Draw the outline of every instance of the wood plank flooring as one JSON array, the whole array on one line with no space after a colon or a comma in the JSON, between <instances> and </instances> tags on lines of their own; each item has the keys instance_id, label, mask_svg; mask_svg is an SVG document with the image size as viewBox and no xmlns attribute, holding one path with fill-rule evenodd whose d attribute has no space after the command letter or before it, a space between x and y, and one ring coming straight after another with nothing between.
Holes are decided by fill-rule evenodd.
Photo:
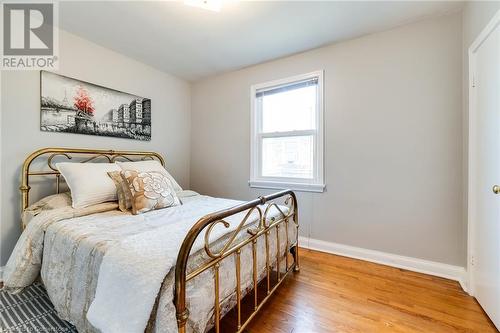
<instances>
[{"instance_id":1,"label":"wood plank flooring","mask_svg":"<svg viewBox=\"0 0 500 333\"><path fill-rule=\"evenodd\" d=\"M468 332L488 333L498 332L474 299L463 292L458 283L454 281L372 263L324 253L302 249L301 253L301 272L291 274L247 328L248 333L267 333L364 332L423 332L427 333Z\"/></svg>"}]
</instances>

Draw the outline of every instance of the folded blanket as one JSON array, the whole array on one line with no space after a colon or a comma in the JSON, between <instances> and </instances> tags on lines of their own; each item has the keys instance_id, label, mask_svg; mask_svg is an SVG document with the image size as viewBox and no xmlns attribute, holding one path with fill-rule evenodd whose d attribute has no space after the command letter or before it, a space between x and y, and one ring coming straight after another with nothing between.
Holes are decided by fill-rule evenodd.
<instances>
[{"instance_id":1,"label":"folded blanket","mask_svg":"<svg viewBox=\"0 0 500 333\"><path fill-rule=\"evenodd\" d=\"M44 210L40 209L37 213L30 216L29 222L20 237L5 267L2 278L4 284L3 289L10 292L14 292L19 291L33 283L39 275L41 267L44 239L44 234L48 227L56 222L72 218L116 210L118 206L117 203L103 203L96 205L79 209L75 209L68 205L52 209Z\"/></svg>"}]
</instances>

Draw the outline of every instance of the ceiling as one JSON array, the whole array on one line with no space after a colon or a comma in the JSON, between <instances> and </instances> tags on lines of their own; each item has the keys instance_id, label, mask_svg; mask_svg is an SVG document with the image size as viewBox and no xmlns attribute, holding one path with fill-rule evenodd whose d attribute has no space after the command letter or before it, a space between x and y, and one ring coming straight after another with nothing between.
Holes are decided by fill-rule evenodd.
<instances>
[{"instance_id":1,"label":"ceiling","mask_svg":"<svg viewBox=\"0 0 500 333\"><path fill-rule=\"evenodd\" d=\"M176 76L192 81L227 71L238 69L339 41L356 37L457 10L463 6L461 2L448 1L438 2L404 1L392 2L302 1L250 2L224 1L220 13L184 5L183 1L69 1L60 3L60 24L63 29Z\"/></svg>"}]
</instances>

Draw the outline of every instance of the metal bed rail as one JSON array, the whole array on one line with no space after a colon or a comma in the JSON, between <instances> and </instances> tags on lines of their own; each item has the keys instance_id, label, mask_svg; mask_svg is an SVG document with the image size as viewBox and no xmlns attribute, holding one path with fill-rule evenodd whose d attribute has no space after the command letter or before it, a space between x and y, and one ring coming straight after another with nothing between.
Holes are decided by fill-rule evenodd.
<instances>
[{"instance_id":1,"label":"metal bed rail","mask_svg":"<svg viewBox=\"0 0 500 333\"><path fill-rule=\"evenodd\" d=\"M290 272L299 270L298 231L299 226L298 219L297 199L293 191L285 190L270 195L264 196L237 206L207 215L202 218L190 229L181 246L177 259L175 270L175 284L174 301L179 331L181 333L185 333L189 312L186 302L186 283L207 270L213 270L214 278L214 328L216 333L220 332L220 324L221 318L219 269L221 261L235 255L236 293L237 333L242 332L249 323ZM253 310L246 320L242 320L241 264L241 249L250 243L252 248L253 294ZM216 225L221 224L227 228L231 225L223 219L246 211L244 217L229 237L220 250L214 252L211 250L210 235ZM258 296L257 249L257 241L260 237L265 240L266 280L266 296L259 302ZM187 271L188 261L192 247L198 237L204 231L204 249L210 260L188 273ZM270 237L276 237L276 277L277 283L271 287L271 275L272 271L269 241ZM284 272L281 271L280 227L284 226L286 237L285 262ZM296 230L296 236L294 242L289 241L288 223L294 223ZM256 212L259 218L256 227L247 227L248 219ZM235 242L236 237L245 227L249 237ZM273 201L280 198L284 199L284 203L288 208L286 212ZM269 212L274 208L280 213L278 217L268 217ZM293 253L293 263L289 263L288 252Z\"/></svg>"}]
</instances>

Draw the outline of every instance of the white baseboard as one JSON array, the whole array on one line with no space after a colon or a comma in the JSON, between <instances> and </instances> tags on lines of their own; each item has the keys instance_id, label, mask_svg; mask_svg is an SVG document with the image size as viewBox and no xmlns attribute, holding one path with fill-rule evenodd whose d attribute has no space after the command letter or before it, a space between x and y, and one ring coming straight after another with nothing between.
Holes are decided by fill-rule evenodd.
<instances>
[{"instance_id":1,"label":"white baseboard","mask_svg":"<svg viewBox=\"0 0 500 333\"><path fill-rule=\"evenodd\" d=\"M299 246L305 248L334 254L381 264L413 271L454 280L459 282L463 290L467 292L467 278L466 271L464 267L457 266L399 255L373 250L313 239L307 237L299 236Z\"/></svg>"}]
</instances>

